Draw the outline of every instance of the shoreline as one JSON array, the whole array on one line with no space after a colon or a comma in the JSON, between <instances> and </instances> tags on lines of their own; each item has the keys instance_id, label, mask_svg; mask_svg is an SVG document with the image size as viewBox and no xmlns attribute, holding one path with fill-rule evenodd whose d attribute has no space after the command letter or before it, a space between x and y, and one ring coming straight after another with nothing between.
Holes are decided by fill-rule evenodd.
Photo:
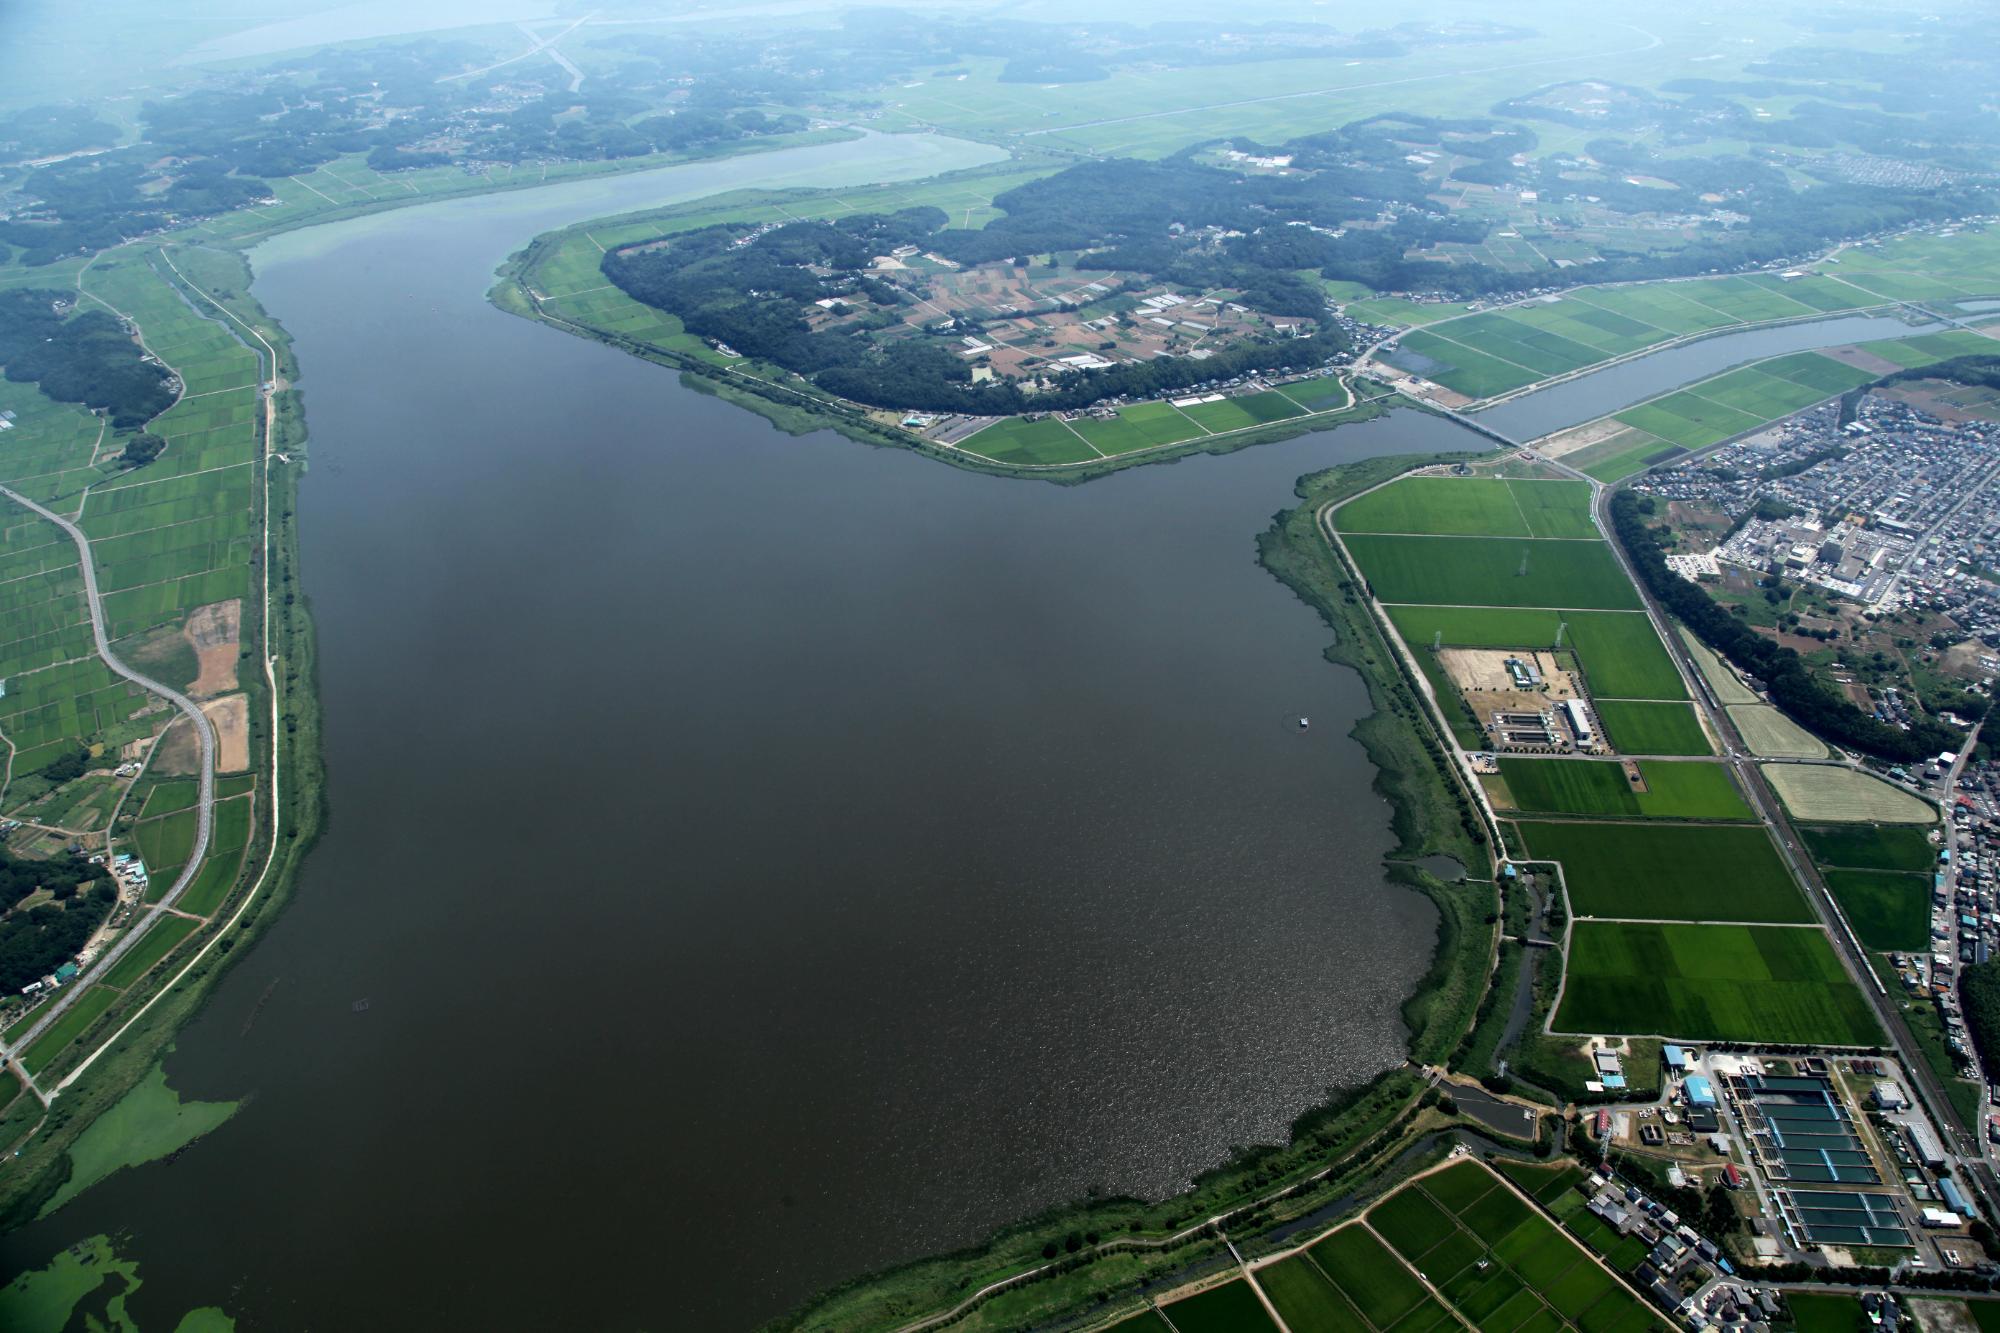
<instances>
[{"instance_id":1,"label":"shoreline","mask_svg":"<svg viewBox=\"0 0 2000 1333\"><path fill-rule=\"evenodd\" d=\"M1186 1190L1154 1203L1118 1199L1064 1204L1005 1228L987 1245L917 1260L833 1288L770 1327L806 1327L827 1303L869 1302L888 1283L957 1284L939 1268L970 1269L1008 1284L980 1299L1010 1305L1023 1288L1063 1309L1078 1306L1109 1277L1118 1285L1168 1278L1222 1249L1221 1227L1275 1227L1339 1205L1444 1119L1427 1111L1424 1080L1405 1063L1298 1115L1284 1145L1260 1145L1199 1175ZM298 563L296 504L308 437L298 371L287 333L252 296L247 248L273 232L223 242L194 241L193 248L222 257L240 277L216 300L270 339L278 382L267 454L291 453L281 477L262 475L258 494L268 496L270 588L259 578L252 589L275 599L268 650L285 665L280 687L279 836L264 826L229 901L240 904L243 884L262 866L267 885L238 920L215 933L220 942L164 990L114 1007L91 1025L94 1032L110 1032L142 1003L147 1007L56 1104L51 1126L32 1138L15 1177L0 1188L0 1213L9 1229L22 1225L68 1180L67 1149L82 1129L143 1079L179 1028L197 1014L236 955L288 902L299 868L325 820L313 630L308 602L293 591ZM1485 974L1472 975L1472 957L1491 963L1491 925L1484 926L1485 950L1466 949L1477 915L1467 885L1447 885L1404 862L1438 852L1474 867L1482 856L1444 812L1450 803L1440 770L1415 756L1424 739L1408 709L1408 684L1387 672L1371 626L1353 621L1330 551L1312 546L1313 515L1350 482L1357 490L1437 458L1389 456L1301 478L1297 491L1306 503L1281 513L1259 541L1259 562L1319 612L1336 636L1326 655L1364 675L1373 709L1353 729L1376 769L1373 786L1392 802L1395 846L1384 863L1385 879L1426 894L1439 908L1439 934L1430 966L1403 1007L1413 1060L1441 1064L1471 1024ZM812 409L789 407L697 372L684 377L689 386L736 401L795 434L829 427L877 447L911 447L907 442L842 429ZM1279 422L1205 449L1201 440L1062 476L1068 483L1089 480L1133 465L1240 448L1332 427L1325 418L1306 424ZM1087 1259L1058 1242L1060 1274L1042 1274L1046 1231L1056 1227L1102 1235L1114 1216L1126 1235L1094 1243ZM979 464L949 451L925 451L978 471L1056 480L1034 471ZM261 680L252 692L262 745L277 741L260 722L269 710ZM1342 421L1367 419L1387 409L1363 399L1336 416ZM215 279L182 277L190 289L207 292ZM1071 1274L1084 1275L1085 1290L1071 1293ZM1302 520L1307 541L1286 526Z\"/></svg>"}]
</instances>

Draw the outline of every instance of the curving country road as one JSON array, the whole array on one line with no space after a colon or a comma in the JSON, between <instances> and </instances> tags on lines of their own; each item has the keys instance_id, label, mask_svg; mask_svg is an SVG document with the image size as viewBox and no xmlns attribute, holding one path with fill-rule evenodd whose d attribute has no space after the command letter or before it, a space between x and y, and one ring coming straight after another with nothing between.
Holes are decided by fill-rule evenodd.
<instances>
[{"instance_id":1,"label":"curving country road","mask_svg":"<svg viewBox=\"0 0 2000 1333\"><path fill-rule=\"evenodd\" d=\"M77 546L97 654L115 674L174 704L189 720L199 740L200 765L196 839L187 862L171 889L155 904L141 906L119 938L83 974L62 989L43 1015L16 1042L0 1047L0 1059L12 1065L38 1097L48 1100L17 1058L58 1019L83 992L92 978L104 974L171 908L196 875L209 847L213 811L216 740L212 725L197 705L183 694L130 668L113 653L110 644L92 555L86 535L70 520L2 485L0 494L61 528Z\"/></svg>"}]
</instances>

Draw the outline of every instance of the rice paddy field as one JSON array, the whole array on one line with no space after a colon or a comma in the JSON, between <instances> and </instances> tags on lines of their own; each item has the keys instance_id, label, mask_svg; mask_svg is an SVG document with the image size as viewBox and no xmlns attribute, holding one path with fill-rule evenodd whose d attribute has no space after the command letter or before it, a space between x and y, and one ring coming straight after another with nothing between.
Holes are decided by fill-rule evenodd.
<instances>
[{"instance_id":1,"label":"rice paddy field","mask_svg":"<svg viewBox=\"0 0 2000 1333\"><path fill-rule=\"evenodd\" d=\"M1597 714L1612 745L1620 754L1635 755L1706 756L1714 754L1712 742L1691 704L1599 699L1594 702Z\"/></svg>"},{"instance_id":2,"label":"rice paddy field","mask_svg":"<svg viewBox=\"0 0 2000 1333\"><path fill-rule=\"evenodd\" d=\"M102 418L45 397L32 385L0 383L0 407L14 413L0 457L0 480L77 522L89 539L112 638L120 655L176 688L188 688L200 667L182 634L191 611L251 598L259 532L255 507L263 414L261 361L212 310L184 293L167 260L200 272L216 255L129 248L108 253L72 273L82 308L108 311L134 325L147 351L181 380L181 395L146 428L166 441L164 451L143 467L127 468L119 457L132 432L113 431ZM169 715L158 700L113 674L94 652L74 544L54 525L10 504L0 519L0 582L9 591L0 602L0 727L18 748L0 810L62 815L66 829L102 830L132 780L111 775L126 745L150 737ZM206 915L221 909L241 868L252 825L248 796L219 806L214 850L179 905L193 916L163 918L28 1051L28 1065L38 1074L73 1056L74 1044L120 997L191 948ZM150 897L164 896L189 858L195 833L194 783L147 774L123 808L141 819L109 837L109 851L136 854L152 871ZM81 750L90 754L91 773L58 787L38 776L48 764Z\"/></svg>"},{"instance_id":3,"label":"rice paddy field","mask_svg":"<svg viewBox=\"0 0 2000 1333\"><path fill-rule=\"evenodd\" d=\"M1639 597L1605 542L1503 539L1499 538L1354 534L1342 538L1378 600L1387 603L1493 607L1577 607L1581 609L1639 609Z\"/></svg>"},{"instance_id":4,"label":"rice paddy field","mask_svg":"<svg viewBox=\"0 0 2000 1333\"><path fill-rule=\"evenodd\" d=\"M1644 790L1628 780L1623 763L1606 760L1508 757L1499 759L1500 782L1512 807L1524 813L1704 820L1750 820L1754 816L1723 765L1711 762L1646 760L1636 763Z\"/></svg>"},{"instance_id":5,"label":"rice paddy field","mask_svg":"<svg viewBox=\"0 0 2000 1333\"><path fill-rule=\"evenodd\" d=\"M1703 925L1625 921L1577 921L1573 929L1564 990L1554 1023L1563 1032L1652 1034L1691 1040L1736 1040L1821 1045L1877 1045L1882 1034L1860 992L1847 977L1821 929L1755 925Z\"/></svg>"},{"instance_id":6,"label":"rice paddy field","mask_svg":"<svg viewBox=\"0 0 2000 1333\"><path fill-rule=\"evenodd\" d=\"M1342 532L1578 539L1591 539L1599 536L1590 517L1590 493L1587 484L1571 480L1498 479L1487 477L1420 476L1402 478L1347 502L1336 511L1334 521Z\"/></svg>"},{"instance_id":7,"label":"rice paddy field","mask_svg":"<svg viewBox=\"0 0 2000 1333\"><path fill-rule=\"evenodd\" d=\"M1932 804L1902 789L1857 770L1833 765L1763 764L1760 770L1792 815L1802 820L1818 822L1853 822L1934 825L1939 817Z\"/></svg>"},{"instance_id":8,"label":"rice paddy field","mask_svg":"<svg viewBox=\"0 0 2000 1333\"><path fill-rule=\"evenodd\" d=\"M1940 855L1922 826L1845 824L1818 826L1800 824L1797 830L1817 864L1833 867L1929 873Z\"/></svg>"},{"instance_id":9,"label":"rice paddy field","mask_svg":"<svg viewBox=\"0 0 2000 1333\"><path fill-rule=\"evenodd\" d=\"M1573 654L1595 699L1682 700L1688 696L1675 665L1643 612L1404 606L1387 608L1394 625L1414 650L1438 643L1446 647L1495 648L1554 648L1560 635L1563 647Z\"/></svg>"},{"instance_id":10,"label":"rice paddy field","mask_svg":"<svg viewBox=\"0 0 2000 1333\"><path fill-rule=\"evenodd\" d=\"M1664 1327L1628 1287L1483 1165L1465 1159L1420 1177L1372 1207L1362 1222L1348 1224L1299 1254L1254 1270L1255 1279L1293 1333L1366 1333L1370 1330L1470 1327L1485 1329L1650 1333ZM1180 1327L1177 1304L1167 1312ZM1427 1294L1425 1282L1443 1298Z\"/></svg>"},{"instance_id":11,"label":"rice paddy field","mask_svg":"<svg viewBox=\"0 0 2000 1333\"><path fill-rule=\"evenodd\" d=\"M1559 861L1574 916L1598 918L1769 923L1810 923L1813 914L1761 825L1716 825L1518 820L1512 827L1525 859Z\"/></svg>"},{"instance_id":12,"label":"rice paddy field","mask_svg":"<svg viewBox=\"0 0 2000 1333\"><path fill-rule=\"evenodd\" d=\"M1876 870L1827 869L1823 872L1825 881L1864 947L1878 951L1923 951L1929 946L1931 879L1928 875Z\"/></svg>"}]
</instances>

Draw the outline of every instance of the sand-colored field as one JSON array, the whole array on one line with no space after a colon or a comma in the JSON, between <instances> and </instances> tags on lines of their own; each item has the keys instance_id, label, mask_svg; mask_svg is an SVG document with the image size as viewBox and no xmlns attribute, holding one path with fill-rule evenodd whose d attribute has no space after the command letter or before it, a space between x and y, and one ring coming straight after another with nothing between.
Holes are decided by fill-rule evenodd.
<instances>
[{"instance_id":1,"label":"sand-colored field","mask_svg":"<svg viewBox=\"0 0 2000 1333\"><path fill-rule=\"evenodd\" d=\"M241 693L201 702L200 706L217 733L216 769L218 773L242 772L249 768L249 729L247 697ZM168 776L194 775L198 770L198 743L185 718L176 713L174 721L161 736L153 765L154 772Z\"/></svg>"},{"instance_id":2,"label":"sand-colored field","mask_svg":"<svg viewBox=\"0 0 2000 1333\"><path fill-rule=\"evenodd\" d=\"M1759 758L1787 759L1819 759L1828 757L1828 750L1823 744L1773 706L1764 704L1739 704L1728 708L1727 712L1752 753Z\"/></svg>"},{"instance_id":3,"label":"sand-colored field","mask_svg":"<svg viewBox=\"0 0 2000 1333\"><path fill-rule=\"evenodd\" d=\"M249 730L247 696L239 693L201 703L202 710L216 730L218 747L216 761L217 773L234 773L246 771L250 767L248 734Z\"/></svg>"},{"instance_id":4,"label":"sand-colored field","mask_svg":"<svg viewBox=\"0 0 2000 1333\"><path fill-rule=\"evenodd\" d=\"M187 691L195 697L208 697L226 693L237 688L237 666L240 650L241 599L228 600L195 608L187 617L183 633L197 660L198 672Z\"/></svg>"},{"instance_id":5,"label":"sand-colored field","mask_svg":"<svg viewBox=\"0 0 2000 1333\"><path fill-rule=\"evenodd\" d=\"M1931 824L1937 821L1937 812L1929 803L1893 785L1856 770L1826 765L1762 764L1760 770L1792 815L1808 821Z\"/></svg>"}]
</instances>

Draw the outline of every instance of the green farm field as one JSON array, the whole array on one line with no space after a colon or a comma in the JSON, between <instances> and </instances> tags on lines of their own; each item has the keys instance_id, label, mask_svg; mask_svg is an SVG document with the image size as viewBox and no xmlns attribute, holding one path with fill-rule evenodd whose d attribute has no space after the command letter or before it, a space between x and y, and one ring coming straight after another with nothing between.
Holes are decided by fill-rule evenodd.
<instances>
[{"instance_id":1,"label":"green farm field","mask_svg":"<svg viewBox=\"0 0 2000 1333\"><path fill-rule=\"evenodd\" d=\"M1717 820L1752 820L1753 814L1722 764L1697 761L1639 761L1638 766L1646 791L1635 791L1620 762L1605 760L1501 757L1500 771L1515 808L1525 813Z\"/></svg>"},{"instance_id":2,"label":"green farm field","mask_svg":"<svg viewBox=\"0 0 2000 1333\"><path fill-rule=\"evenodd\" d=\"M1740 922L1805 923L1814 917L1762 826L1522 821L1514 825L1529 860L1560 861L1573 913L1580 917Z\"/></svg>"},{"instance_id":3,"label":"green farm field","mask_svg":"<svg viewBox=\"0 0 2000 1333\"><path fill-rule=\"evenodd\" d=\"M1797 830L1816 862L1826 866L1860 869L1892 870L1919 873L1929 872L1938 861L1938 852L1929 839L1927 829L1913 825L1889 825L1843 824L1816 826L1800 824Z\"/></svg>"},{"instance_id":4,"label":"green farm field","mask_svg":"<svg viewBox=\"0 0 2000 1333\"><path fill-rule=\"evenodd\" d=\"M1578 921L1573 929L1565 986L1554 1024L1562 1032L1661 1035L1686 1039L1859 1046L1877 1044L1883 1037L1863 996L1845 974L1822 930L1814 927L1666 924L1624 921Z\"/></svg>"},{"instance_id":5,"label":"green farm field","mask_svg":"<svg viewBox=\"0 0 2000 1333\"><path fill-rule=\"evenodd\" d=\"M1633 1292L1485 1166L1465 1159L1420 1177L1369 1209L1365 1222L1412 1272L1421 1273L1473 1327L1646 1333L1663 1327Z\"/></svg>"},{"instance_id":6,"label":"green farm field","mask_svg":"<svg viewBox=\"0 0 2000 1333\"><path fill-rule=\"evenodd\" d=\"M1010 418L988 427L961 443L962 451L1004 464L1046 465L1084 462L1103 456L1067 425L1051 417L1032 421L1019 418Z\"/></svg>"},{"instance_id":7,"label":"green farm field","mask_svg":"<svg viewBox=\"0 0 2000 1333\"><path fill-rule=\"evenodd\" d=\"M1927 875L1875 870L1827 869L1823 873L1827 884L1864 946L1876 951L1923 951L1929 944L1931 881Z\"/></svg>"},{"instance_id":8,"label":"green farm field","mask_svg":"<svg viewBox=\"0 0 2000 1333\"><path fill-rule=\"evenodd\" d=\"M1638 595L1609 549L1602 541L1557 541L1472 537L1397 536L1355 534L1342 538L1380 602L1495 607L1579 607L1585 609L1639 609Z\"/></svg>"},{"instance_id":9,"label":"green farm field","mask_svg":"<svg viewBox=\"0 0 2000 1333\"><path fill-rule=\"evenodd\" d=\"M1348 502L1334 512L1334 523L1342 532L1588 539L1598 535L1589 515L1590 493L1584 482L1518 480L1478 477L1419 476L1403 478Z\"/></svg>"},{"instance_id":10,"label":"green farm field","mask_svg":"<svg viewBox=\"0 0 2000 1333\"><path fill-rule=\"evenodd\" d=\"M1239 1279L1173 1303L1164 1311L1177 1333L1275 1333L1276 1326L1271 1322L1255 1292L1246 1280Z\"/></svg>"},{"instance_id":11,"label":"green farm field","mask_svg":"<svg viewBox=\"0 0 2000 1333\"><path fill-rule=\"evenodd\" d=\"M1671 659L1643 612L1490 608L1475 606L1424 607L1406 605L1389 607L1389 616L1411 648L1426 648L1441 638L1442 646L1480 648L1552 648L1560 632L1564 646L1575 654L1595 699L1682 700L1687 695Z\"/></svg>"},{"instance_id":12,"label":"green farm field","mask_svg":"<svg viewBox=\"0 0 2000 1333\"><path fill-rule=\"evenodd\" d=\"M1593 705L1613 747L1622 754L1686 756L1706 756L1714 753L1713 746L1692 704L1615 700L1597 700Z\"/></svg>"}]
</instances>

